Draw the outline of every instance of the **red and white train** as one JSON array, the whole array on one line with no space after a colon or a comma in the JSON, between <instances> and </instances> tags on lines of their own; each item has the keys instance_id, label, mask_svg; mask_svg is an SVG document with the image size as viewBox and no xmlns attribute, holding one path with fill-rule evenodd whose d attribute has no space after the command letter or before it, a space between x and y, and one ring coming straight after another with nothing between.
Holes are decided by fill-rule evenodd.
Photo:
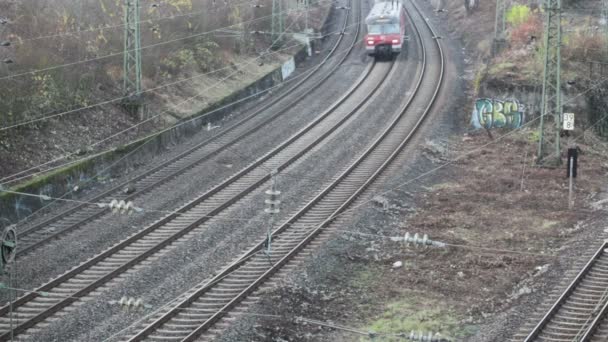
<instances>
[{"instance_id":1,"label":"red and white train","mask_svg":"<svg viewBox=\"0 0 608 342\"><path fill-rule=\"evenodd\" d=\"M404 47L405 27L406 16L404 7L399 0L376 2L365 21L367 25L368 34L364 37L367 54L371 56L391 58L401 52Z\"/></svg>"}]
</instances>

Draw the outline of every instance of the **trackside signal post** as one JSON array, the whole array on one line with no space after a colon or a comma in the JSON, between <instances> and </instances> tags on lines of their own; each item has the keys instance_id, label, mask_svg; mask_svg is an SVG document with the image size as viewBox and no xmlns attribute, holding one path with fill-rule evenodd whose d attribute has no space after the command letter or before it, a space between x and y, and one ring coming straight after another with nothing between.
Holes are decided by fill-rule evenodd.
<instances>
[{"instance_id":1,"label":"trackside signal post","mask_svg":"<svg viewBox=\"0 0 608 342\"><path fill-rule=\"evenodd\" d=\"M265 212L270 215L265 246L266 248L265 253L269 256L271 255L271 251L272 231L274 224L274 215L280 213L280 204L281 202L279 198L281 192L276 189L276 176L278 172L276 169L271 172L271 188L266 191L267 199L264 201L267 205Z\"/></svg>"},{"instance_id":2,"label":"trackside signal post","mask_svg":"<svg viewBox=\"0 0 608 342\"><path fill-rule=\"evenodd\" d=\"M542 98L541 103L540 134L537 161L540 164L548 154L546 147L552 147L553 153L555 153L555 161L557 164L561 163L560 137L562 113L561 94L561 0L545 0L545 10L546 14L544 36L545 34L545 48ZM555 130L553 139L545 135L546 125L546 120L549 116L553 116L555 125Z\"/></svg>"},{"instance_id":3,"label":"trackside signal post","mask_svg":"<svg viewBox=\"0 0 608 342\"><path fill-rule=\"evenodd\" d=\"M124 45L124 70L123 74L124 78L124 94L132 101L138 101L141 94L142 60L141 62L141 44L140 21L140 0L125 0L125 22Z\"/></svg>"}]
</instances>

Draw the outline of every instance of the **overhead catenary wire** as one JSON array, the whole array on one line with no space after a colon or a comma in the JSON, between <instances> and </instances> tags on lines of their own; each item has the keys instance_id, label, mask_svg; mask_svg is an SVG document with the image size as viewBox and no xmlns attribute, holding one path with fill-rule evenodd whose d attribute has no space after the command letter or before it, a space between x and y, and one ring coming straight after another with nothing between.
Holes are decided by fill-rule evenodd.
<instances>
[{"instance_id":1,"label":"overhead catenary wire","mask_svg":"<svg viewBox=\"0 0 608 342\"><path fill-rule=\"evenodd\" d=\"M604 79L604 80L597 83L592 87L591 87L587 90L575 96L575 98L582 95L583 94L600 85L606 81L606 79ZM521 128L524 126L520 127ZM5 178L6 180L6 177Z\"/></svg>"},{"instance_id":2,"label":"overhead catenary wire","mask_svg":"<svg viewBox=\"0 0 608 342\"><path fill-rule=\"evenodd\" d=\"M282 86L282 83L275 86L264 90L255 94L253 94L244 99L237 100L234 103L228 104L213 111L221 110L226 107L245 100L248 98L253 97L265 92L269 91L274 88ZM153 136L174 128L180 125L182 125L197 119L198 118L194 118L184 122L180 124L166 129L156 133ZM146 143L139 146L135 149L124 156L114 163L112 164L114 165L139 149L143 147ZM284 83L292 82L297 79L306 75L306 72L303 73L285 81ZM325 62L331 58L335 58L344 52L340 52L335 55L331 57L327 57L322 61ZM72 192L71 190L67 192L61 197L56 200L64 199L63 197ZM24 222L27 218L33 216L34 212L19 222ZM311 72L317 69L314 67L307 71ZM41 210L49 206L48 205L38 209ZM266 51L269 51L272 46L273 42L270 46ZM295 22L294 20L288 28L292 26ZM316 68L320 67L319 64ZM112 165L111 166L105 169L109 169ZM279 39L281 38L279 35Z\"/></svg>"},{"instance_id":3,"label":"overhead catenary wire","mask_svg":"<svg viewBox=\"0 0 608 342\"><path fill-rule=\"evenodd\" d=\"M431 169L411 179L401 183L393 188L369 195L368 199L364 200L360 203L337 214L331 216L325 221L332 221L339 217L356 210L363 206L368 204L372 201L374 197L379 196L386 195L405 186L430 175L472 154L477 153L481 150L506 138L522 130L523 128L528 127L540 119L540 116L504 134L497 137L497 138L464 153L449 161ZM562 103L567 103L572 101L576 98L592 90L592 86L590 88L570 98ZM605 82L608 81L608 79L604 79L603 81L597 83L594 87L596 87ZM595 124L607 118L608 114L601 118Z\"/></svg>"},{"instance_id":4,"label":"overhead catenary wire","mask_svg":"<svg viewBox=\"0 0 608 342\"><path fill-rule=\"evenodd\" d=\"M12 79L27 75L33 75L39 73L77 65L119 56L123 56L125 53L165 45L179 41L190 39L206 35L232 27L255 22L271 18L273 17L272 13L271 15L264 16L244 21L207 31L198 33L184 37L176 38L144 46L138 49L124 50L120 52L112 53L103 56L57 65L50 67L27 71L1 77L0 80ZM278 12L282 14L301 13L312 9L308 9L297 8ZM316 4L331 2L334 0L318 0Z\"/></svg>"},{"instance_id":5,"label":"overhead catenary wire","mask_svg":"<svg viewBox=\"0 0 608 342\"><path fill-rule=\"evenodd\" d=\"M4 131L39 122L79 112L128 99L128 96L122 96L81 107L71 109L58 113L57 113L19 122L14 124L0 127L0 131ZM201 77L210 75L225 70L232 69L233 66L227 66L203 73L202 73L179 80L159 85L153 88L147 89L141 91L142 94L156 91L161 89L193 80ZM288 50L304 43L298 43L291 46L284 47L272 52L266 52L258 56L255 60L274 54L278 54L279 52ZM235 66L244 65L252 64L249 62L245 62L238 64ZM349 27L359 23L359 22L349 25ZM334 34L340 32L335 30Z\"/></svg>"},{"instance_id":6,"label":"overhead catenary wire","mask_svg":"<svg viewBox=\"0 0 608 342\"><path fill-rule=\"evenodd\" d=\"M451 247L463 249L477 250L487 252L506 254L516 254L526 256L530 256L546 258L554 258L573 259L578 260L578 258L569 256L531 252L519 250L506 249L464 244L459 244L442 241L439 241L447 247ZM332 229L332 232L337 232L343 234L357 235L362 236L381 239L388 240L395 242L397 238L403 238L401 237L380 234L366 233L357 231L342 229Z\"/></svg>"},{"instance_id":7,"label":"overhead catenary wire","mask_svg":"<svg viewBox=\"0 0 608 342\"><path fill-rule=\"evenodd\" d=\"M108 208L110 203L111 202L95 202L83 200L68 199L61 197L53 197L45 195L35 194L17 191L13 191L4 189L0 189L0 192L5 193L36 198L46 201L57 201L70 203L83 204L103 208ZM136 212L147 213L156 213L167 214L167 216L174 215L180 215L179 209L173 210L168 210L152 209L136 205L134 208ZM232 217L226 218L229 221L241 221L265 223L268 221L248 218L240 218L230 216ZM206 218L218 218L218 215L200 215L197 217ZM136 202L130 201L132 203L137 204Z\"/></svg>"},{"instance_id":8,"label":"overhead catenary wire","mask_svg":"<svg viewBox=\"0 0 608 342\"><path fill-rule=\"evenodd\" d=\"M580 97L580 94L579 95ZM598 121L599 123L599 120ZM597 125L597 122L596 123Z\"/></svg>"},{"instance_id":9,"label":"overhead catenary wire","mask_svg":"<svg viewBox=\"0 0 608 342\"><path fill-rule=\"evenodd\" d=\"M67 163L19 178L14 178L33 170L39 169L40 167L48 165L70 157L76 154L76 152L69 153L58 157L54 159L7 176L0 179L1 185L6 185L22 179L30 177L37 174L73 164L82 161L87 160L111 151L111 149L106 151L100 152L92 156L88 156L77 160L71 161ZM125 132L138 127L166 113L167 109L156 115L151 117L107 138L86 146L87 149L101 144ZM198 119L200 117L196 117L182 122L178 124L151 134L139 140L149 139L170 130ZM281 84L276 86L249 96L245 98L226 105L212 111L207 114L223 109L235 104L257 96L260 94L281 86ZM273 53L265 53L252 60L238 65L238 66L249 65L261 58ZM210 89L229 78L238 71L236 71L212 85L206 88L203 91ZM292 48L301 44L301 42L274 52L275 53ZM201 93L189 98L184 101L177 104L178 106L201 95ZM286 82L293 80L299 77L299 75L285 81ZM347 50L339 53L347 52ZM200 77L200 75L194 77Z\"/></svg>"},{"instance_id":10,"label":"overhead catenary wire","mask_svg":"<svg viewBox=\"0 0 608 342\"><path fill-rule=\"evenodd\" d=\"M532 124L535 121L539 119L537 118L533 120L499 137L499 138L479 147L479 148L464 154L449 162L431 170L403 184L396 188L387 191L381 194L386 194L414 181L427 175L455 162L460 159L472 153L476 152L480 149L484 148L493 143L499 141L505 137L512 134L521 129ZM582 95L587 92L591 90L591 88L585 91L578 94L570 99L568 100L571 101L577 97ZM597 120L595 124L588 128L589 129L597 124L606 118L606 114L604 117L599 120ZM594 86L598 86L602 82L599 82ZM363 203L362 203L363 204L368 203L371 199ZM352 210L354 209L347 209L347 211ZM338 216L336 215L334 218Z\"/></svg>"},{"instance_id":11,"label":"overhead catenary wire","mask_svg":"<svg viewBox=\"0 0 608 342\"><path fill-rule=\"evenodd\" d=\"M69 37L78 36L86 33L97 32L125 27L124 23L120 24L108 25L80 30L70 31L27 38L20 38L14 42L11 41L12 45L23 44L34 41L46 39L51 39ZM151 24L156 22L181 18L186 17L199 15L232 7L238 7L242 5L246 5L251 6L251 0L246 0L235 3L225 3L221 6L215 7L215 8L198 11L184 13L156 18L150 18L136 22L136 24Z\"/></svg>"}]
</instances>

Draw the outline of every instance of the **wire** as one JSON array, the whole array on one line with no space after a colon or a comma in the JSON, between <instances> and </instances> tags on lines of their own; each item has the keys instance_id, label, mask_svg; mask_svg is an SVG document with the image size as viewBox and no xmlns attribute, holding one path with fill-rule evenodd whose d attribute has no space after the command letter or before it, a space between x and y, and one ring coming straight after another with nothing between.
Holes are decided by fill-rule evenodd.
<instances>
[{"instance_id":1,"label":"wire","mask_svg":"<svg viewBox=\"0 0 608 342\"><path fill-rule=\"evenodd\" d=\"M0 192L36 198L46 201L52 200L57 201L73 203L89 205L94 206L101 208L108 208L110 203L111 202L96 202L81 200L68 199L61 197L54 197L43 195L29 193L23 192L0 189ZM134 207L134 212L154 213L158 213L167 214L167 216L174 215L183 215L184 213L178 212L182 209L170 210L160 210L150 209L138 206ZM266 220L260 220L245 218L235 218L231 217L226 219L229 221L242 221L266 223ZM199 215L196 217L205 218L216 218L220 215Z\"/></svg>"},{"instance_id":2,"label":"wire","mask_svg":"<svg viewBox=\"0 0 608 342\"><path fill-rule=\"evenodd\" d=\"M451 243L439 241L446 246L465 249L484 250L482 251L490 252L510 254L516 254L529 256L557 258L578 259L573 257L560 255L539 253L505 249L494 248L471 245L459 244ZM338 229L332 229L332 231L348 234L356 235L379 238L387 240L395 241L396 238L401 238L403 237L390 236L378 234L366 233L348 230ZM434 248L440 248L439 246Z\"/></svg>"},{"instance_id":3,"label":"wire","mask_svg":"<svg viewBox=\"0 0 608 342\"><path fill-rule=\"evenodd\" d=\"M168 109L161 112L127 128L121 131L103 139L87 146L90 148L101 144L104 142L135 128L136 128L169 112ZM239 72L241 71L237 67L237 70L208 87L207 87L196 95L188 98L183 101L175 105L179 106L196 98L202 95L202 93L211 89L224 82ZM72 152L45 163L6 177L0 179L0 182L4 182L8 178L27 172L40 167L66 158L74 155L77 152ZM261 58L266 57L266 55L262 55L250 61L242 63L240 66L246 66L251 64ZM167 129L172 129L198 118L198 117L179 124L180 125L173 126ZM107 152L105 151L89 157L83 158L80 160L86 160ZM148 136L142 139L148 139L163 132L164 130ZM298 43L285 48L285 50L290 49L301 44ZM112 100L104 103L104 104L117 101L116 100ZM280 51L276 51L268 54L278 53ZM89 108L95 106L94 104L86 108ZM61 114L59 114L52 116L55 117ZM70 113L76 111L76 110L68 112ZM44 119L48 119L52 117L47 117ZM41 119L35 120L40 122ZM62 113L64 116L66 113ZM196 77L203 76L200 75Z\"/></svg>"},{"instance_id":4,"label":"wire","mask_svg":"<svg viewBox=\"0 0 608 342\"><path fill-rule=\"evenodd\" d=\"M31 124L42 121L75 113L81 111L90 109L104 105L113 103L130 98L130 96L123 96L115 98L82 107L72 109L62 112L50 115L45 115L41 117L29 120L23 121L7 126L0 127L0 131L4 131L22 126ZM185 82L209 75L228 69L232 69L233 66L227 66L204 73L201 73L191 77L172 82L159 85L159 86L141 91L142 94L154 91ZM281 51L285 51L301 44L296 44L271 52L267 52L266 55L277 54ZM236 65L250 64L250 62L244 62ZM256 60L265 56L265 55L260 55ZM356 24L361 23L359 22L347 26L349 27ZM337 31L333 33L340 32Z\"/></svg>"},{"instance_id":5,"label":"wire","mask_svg":"<svg viewBox=\"0 0 608 342\"><path fill-rule=\"evenodd\" d=\"M93 158L113 150L111 149L102 152L67 163L32 174L18 178L12 178L41 167L61 160L67 158L76 154L76 152L69 153L42 164L31 167L27 169L2 178L0 179L1 185L5 185L10 182L14 182L38 174L86 160ZM198 119L200 117L196 116L181 123L152 134L139 140L149 139L170 130ZM234 104L256 96L267 91L271 90L276 87L282 86L282 83L276 86L249 96L247 98L236 101L219 108L208 113L207 114L223 109ZM168 109L129 128L132 129L166 113ZM112 136L87 146L89 148L98 145L117 135L116 133ZM210 89L239 71L237 70L215 84L202 91ZM239 66L246 64L250 64L259 59L265 57L265 54L261 54L260 56L251 61L243 63ZM272 53L277 53L283 50L287 50L299 45L298 43ZM178 106L201 95L200 93L177 105ZM288 82L301 76L299 75L286 81ZM125 130L117 134L125 132Z\"/></svg>"},{"instance_id":6,"label":"wire","mask_svg":"<svg viewBox=\"0 0 608 342\"><path fill-rule=\"evenodd\" d=\"M305 76L309 72L313 72L316 68L312 68L306 71L299 75L293 77L287 80L282 83L259 92L251 95L243 99L241 99L212 111L210 113L217 111L237 103L271 90L277 87L280 87L284 85L284 83L288 83ZM97 173L99 175L104 172L111 168L127 157L147 144L147 142L142 144L122 157L118 160L112 164ZM45 205L18 222L18 224L26 221L36 213L46 208L53 203L48 203L50 204ZM166 129L151 136L146 138L146 139L159 134L166 131L187 123L198 118L193 118L178 125ZM63 200L65 196L67 196L74 191L71 189L58 198L55 198L55 201L59 200ZM342 51L337 53L333 56L324 60L325 61L332 59L337 57L345 51ZM85 184L93 179L94 177L83 183L79 183L79 185ZM86 158L92 158L91 156Z\"/></svg>"},{"instance_id":7,"label":"wire","mask_svg":"<svg viewBox=\"0 0 608 342\"><path fill-rule=\"evenodd\" d=\"M102 56L64 64L54 66L45 68L32 70L2 77L0 77L0 80L11 79L26 75L32 75L38 73L76 65L109 58L123 55L127 52L139 51L153 47L165 45L174 42L206 35L232 27L245 24L251 23L265 19L272 18L275 14L264 16L245 21L243 21L220 28L217 28L209 31L198 33L184 37L172 39L167 41L156 43L141 47L139 49L125 50L118 53L112 53ZM308 11L301 9L291 9L279 12L283 14L300 13ZM334 0L318 0L317 2L311 4L318 4L322 3L331 2ZM308 9L309 12L312 9Z\"/></svg>"},{"instance_id":8,"label":"wire","mask_svg":"<svg viewBox=\"0 0 608 342\"><path fill-rule=\"evenodd\" d=\"M42 296L42 297L57 298L75 299L78 300L82 299L82 297L78 297L58 294L50 292L42 291L35 291L26 289L18 288L7 286L1 283L0 290L10 290L18 292L29 293L33 293Z\"/></svg>"},{"instance_id":9,"label":"wire","mask_svg":"<svg viewBox=\"0 0 608 342\"><path fill-rule=\"evenodd\" d=\"M65 32L22 39L21 38L12 44L16 43L20 45L33 41L44 39L59 38L70 36L71 37L90 32L104 31L109 29L122 28L127 25L123 23L124 24L109 25L93 28L82 30ZM157 18L149 18L135 23L138 24L151 24L154 22L168 20L185 17L208 13L214 11L218 11L224 8L227 8L231 6L238 7L246 4L250 4L250 1L246 0L235 4L229 4L227 3L221 6L215 8L192 12L185 13Z\"/></svg>"},{"instance_id":10,"label":"wire","mask_svg":"<svg viewBox=\"0 0 608 342\"><path fill-rule=\"evenodd\" d=\"M405 185L432 173L446 166L450 165L468 155L477 152L481 149L487 147L487 146L503 139L504 138L529 125L540 118L539 117L499 137L499 138L481 146L477 149L466 153L458 157L451 161L433 169L429 171L394 188L380 194L383 195L398 189ZM592 87L591 87L585 91L578 94L565 103L569 102L593 89L598 86L607 80L597 83ZM351 209L348 209L330 219L334 219L339 216L357 208L370 202L371 199L358 205ZM592 127L596 125L601 121L606 118L606 114L605 116L596 122Z\"/></svg>"},{"instance_id":11,"label":"wire","mask_svg":"<svg viewBox=\"0 0 608 342\"><path fill-rule=\"evenodd\" d=\"M370 203L375 196L380 196L388 194L420 179L425 177L458 161L467 156L478 152L488 146L498 142L507 137L529 126L534 122L540 119L542 115L506 133L491 141L465 153L457 157L450 161L440 165L426 172L425 172L414 178L404 182L394 188L371 195L370 198L357 205L331 217L327 220L334 220L338 217L355 210L366 204ZM596 88L608 80L608 79L604 79L604 80L595 84L594 86L590 87L584 91L580 92L563 103L568 103L592 90ZM543 114L547 116L552 114ZM597 121L605 119L605 117Z\"/></svg>"}]
</instances>

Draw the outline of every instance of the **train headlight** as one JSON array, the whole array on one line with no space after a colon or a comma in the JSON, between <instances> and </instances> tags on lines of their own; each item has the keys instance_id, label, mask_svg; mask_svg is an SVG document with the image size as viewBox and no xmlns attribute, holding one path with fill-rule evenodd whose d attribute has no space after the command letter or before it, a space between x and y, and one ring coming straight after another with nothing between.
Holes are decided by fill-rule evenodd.
<instances>
[{"instance_id":1,"label":"train headlight","mask_svg":"<svg viewBox=\"0 0 608 342\"><path fill-rule=\"evenodd\" d=\"M399 40L397 39L393 39L392 42L394 44L398 44L399 42Z\"/></svg>"},{"instance_id":2,"label":"train headlight","mask_svg":"<svg viewBox=\"0 0 608 342\"><path fill-rule=\"evenodd\" d=\"M369 45L374 45L374 41L372 40L368 40L367 43Z\"/></svg>"}]
</instances>

